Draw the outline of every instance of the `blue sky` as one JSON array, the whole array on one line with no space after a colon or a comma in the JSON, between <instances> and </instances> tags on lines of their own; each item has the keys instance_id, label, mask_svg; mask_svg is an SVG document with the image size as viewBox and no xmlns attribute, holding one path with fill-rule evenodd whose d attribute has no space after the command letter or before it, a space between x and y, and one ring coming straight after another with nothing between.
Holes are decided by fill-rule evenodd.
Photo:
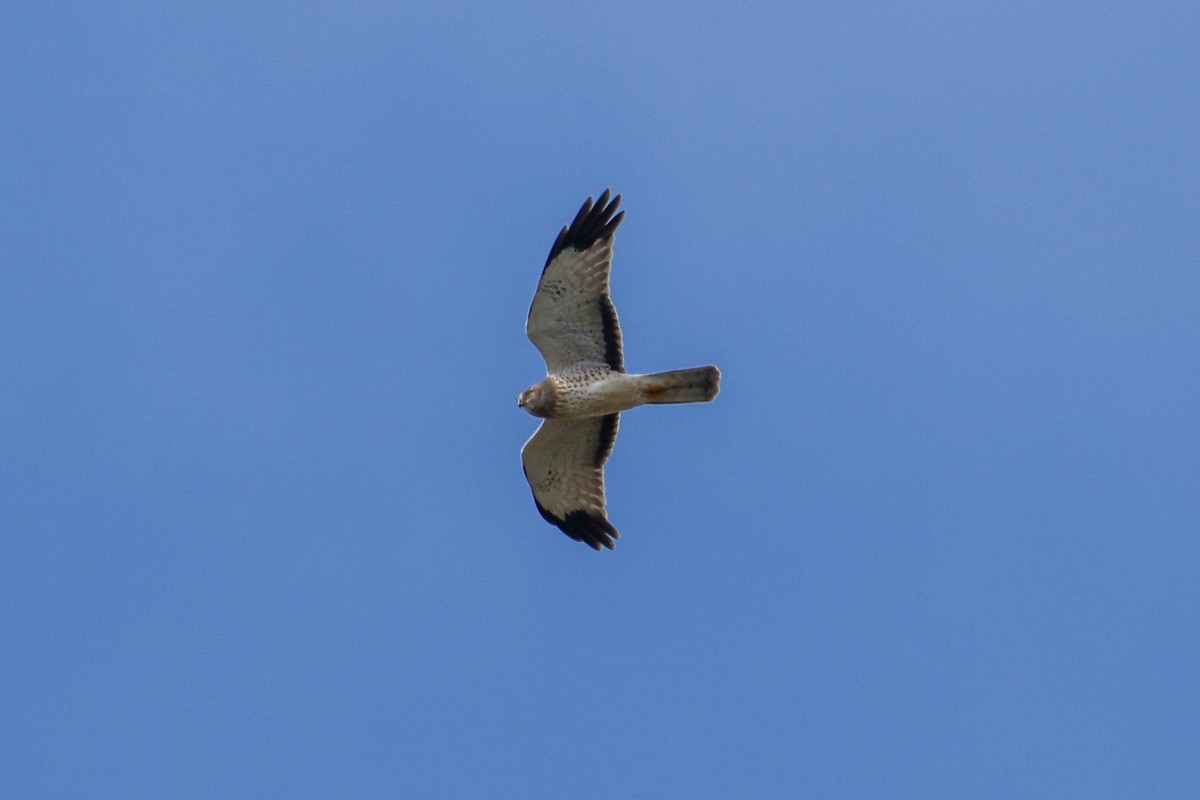
<instances>
[{"instance_id":1,"label":"blue sky","mask_svg":"<svg viewBox=\"0 0 1200 800\"><path fill-rule=\"evenodd\" d=\"M1200 51L1195 3L431 4L17 3L0 24L0 262L0 707L0 781L13 797L1185 797L1200 793ZM625 195L612 284L633 372L717 363L725 377L716 403L628 412L607 473L610 515L623 535L615 553L593 553L541 522L520 471L519 448L536 426L514 400L544 369L522 326L537 277L558 228L606 185Z\"/></svg>"}]
</instances>

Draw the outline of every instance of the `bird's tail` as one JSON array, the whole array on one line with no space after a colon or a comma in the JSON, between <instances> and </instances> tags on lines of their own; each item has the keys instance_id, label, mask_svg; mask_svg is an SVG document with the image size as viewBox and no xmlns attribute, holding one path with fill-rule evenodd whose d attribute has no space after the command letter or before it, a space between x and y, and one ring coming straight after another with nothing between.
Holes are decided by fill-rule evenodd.
<instances>
[{"instance_id":1,"label":"bird's tail","mask_svg":"<svg viewBox=\"0 0 1200 800\"><path fill-rule=\"evenodd\" d=\"M711 401L719 392L720 372L714 365L638 376L644 402L652 404L661 404Z\"/></svg>"}]
</instances>

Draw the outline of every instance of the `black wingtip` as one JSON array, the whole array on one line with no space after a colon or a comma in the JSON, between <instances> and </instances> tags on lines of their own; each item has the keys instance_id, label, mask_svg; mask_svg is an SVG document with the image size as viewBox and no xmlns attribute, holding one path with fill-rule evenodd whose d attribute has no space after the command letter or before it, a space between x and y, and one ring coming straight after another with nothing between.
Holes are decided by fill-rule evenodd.
<instances>
[{"instance_id":1,"label":"black wingtip","mask_svg":"<svg viewBox=\"0 0 1200 800\"><path fill-rule=\"evenodd\" d=\"M611 238L624 216L624 211L617 212L621 199L621 195L615 195L610 201L610 189L606 188L595 202L590 195L580 208L571 224L562 230L556 240L547 258L547 265L561 252L567 248L583 251L588 250L598 241L603 241Z\"/></svg>"},{"instance_id":2,"label":"black wingtip","mask_svg":"<svg viewBox=\"0 0 1200 800\"><path fill-rule=\"evenodd\" d=\"M535 497L535 504L542 517L548 522L558 528L573 540L582 542L599 552L603 547L613 551L616 541L619 537L617 530L602 516L582 510L575 510L568 513L563 519L548 511Z\"/></svg>"},{"instance_id":3,"label":"black wingtip","mask_svg":"<svg viewBox=\"0 0 1200 800\"><path fill-rule=\"evenodd\" d=\"M619 538L619 534L613 526L603 517L580 510L576 510L569 513L558 527L571 538L584 543L599 552L602 548L615 549L615 540Z\"/></svg>"}]
</instances>

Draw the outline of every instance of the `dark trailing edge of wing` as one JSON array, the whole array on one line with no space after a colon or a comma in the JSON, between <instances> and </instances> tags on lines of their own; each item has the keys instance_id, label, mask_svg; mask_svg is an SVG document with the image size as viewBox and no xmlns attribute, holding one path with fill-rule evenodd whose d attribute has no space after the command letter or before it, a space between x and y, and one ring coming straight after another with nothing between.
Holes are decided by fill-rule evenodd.
<instances>
[{"instance_id":1,"label":"dark trailing edge of wing","mask_svg":"<svg viewBox=\"0 0 1200 800\"><path fill-rule=\"evenodd\" d=\"M605 343L605 361L610 368L617 372L624 372L623 361L623 351L619 326L615 308L609 297L605 296L600 298L599 302L603 328L603 336Z\"/></svg>"},{"instance_id":2,"label":"dark trailing edge of wing","mask_svg":"<svg viewBox=\"0 0 1200 800\"><path fill-rule=\"evenodd\" d=\"M625 211L616 212L622 197L618 194L609 201L610 191L607 187L594 204L591 196L584 202L572 223L563 228L551 249L546 262L546 267L565 249L570 248L580 251L587 251L598 241L610 239L623 218ZM605 345L605 363L615 371L624 373L621 337L615 308L608 296L599 299L599 310L602 322Z\"/></svg>"},{"instance_id":3,"label":"dark trailing edge of wing","mask_svg":"<svg viewBox=\"0 0 1200 800\"><path fill-rule=\"evenodd\" d=\"M604 464L611 453L614 445L618 427L619 414L611 414L603 417L601 421L601 426L598 437L598 442L594 458L594 465L598 468Z\"/></svg>"},{"instance_id":4,"label":"dark trailing edge of wing","mask_svg":"<svg viewBox=\"0 0 1200 800\"><path fill-rule=\"evenodd\" d=\"M545 509L535 497L535 504L542 517L551 524L557 527L574 540L583 542L598 551L603 547L614 549L615 540L620 537L615 528L603 517L581 510L575 510L568 513L565 519L558 517Z\"/></svg>"},{"instance_id":5,"label":"dark trailing edge of wing","mask_svg":"<svg viewBox=\"0 0 1200 800\"><path fill-rule=\"evenodd\" d=\"M611 238L624 216L624 211L615 213L622 197L618 194L609 202L610 190L606 188L594 205L591 196L584 202L572 223L563 228L551 249L546 262L547 266L561 252L568 247L580 251L585 251L598 241Z\"/></svg>"}]
</instances>

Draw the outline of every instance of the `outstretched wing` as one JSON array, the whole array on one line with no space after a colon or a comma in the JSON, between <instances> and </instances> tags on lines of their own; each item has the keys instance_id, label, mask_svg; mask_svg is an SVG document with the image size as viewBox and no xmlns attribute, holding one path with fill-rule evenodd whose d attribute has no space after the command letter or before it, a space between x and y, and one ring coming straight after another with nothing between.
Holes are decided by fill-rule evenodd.
<instances>
[{"instance_id":1,"label":"outstretched wing","mask_svg":"<svg viewBox=\"0 0 1200 800\"><path fill-rule=\"evenodd\" d=\"M539 512L549 522L577 541L582 541L598 551L603 547L612 549L619 534L606 518L603 467L612 449L618 428L618 414L570 420L546 419L522 449L523 467Z\"/></svg>"},{"instance_id":2,"label":"outstretched wing","mask_svg":"<svg viewBox=\"0 0 1200 800\"><path fill-rule=\"evenodd\" d=\"M609 295L609 277L614 233L625 212L615 212L621 199L619 194L609 202L609 190L605 189L594 206L590 197L582 206L571 225L563 228L551 249L528 315L526 334L544 356L549 374L557 373L575 364L590 362L606 364L615 371L624 371L620 330L615 309Z\"/></svg>"}]
</instances>

